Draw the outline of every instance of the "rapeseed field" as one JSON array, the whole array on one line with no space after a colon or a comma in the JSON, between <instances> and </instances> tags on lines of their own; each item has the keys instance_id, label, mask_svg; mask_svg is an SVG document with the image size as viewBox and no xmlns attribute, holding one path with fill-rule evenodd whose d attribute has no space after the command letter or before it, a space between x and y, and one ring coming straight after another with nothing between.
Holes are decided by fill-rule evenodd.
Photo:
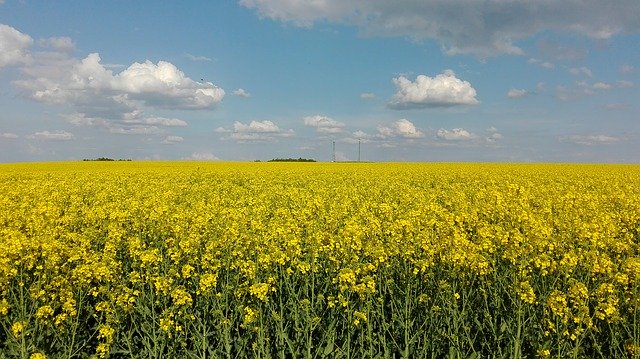
<instances>
[{"instance_id":1,"label":"rapeseed field","mask_svg":"<svg viewBox=\"0 0 640 359\"><path fill-rule=\"evenodd\" d=\"M0 358L528 358L640 358L640 166L633 165L286 163L71 162L63 163L0 165Z\"/></svg>"}]
</instances>

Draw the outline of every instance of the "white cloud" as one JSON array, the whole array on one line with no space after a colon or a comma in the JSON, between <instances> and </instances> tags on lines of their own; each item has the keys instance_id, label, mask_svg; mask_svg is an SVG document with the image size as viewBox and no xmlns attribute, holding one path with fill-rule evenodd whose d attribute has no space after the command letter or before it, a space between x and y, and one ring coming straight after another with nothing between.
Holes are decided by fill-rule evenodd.
<instances>
[{"instance_id":1,"label":"white cloud","mask_svg":"<svg viewBox=\"0 0 640 359\"><path fill-rule=\"evenodd\" d=\"M156 135L163 134L165 131L160 128L156 126L143 126L139 125L135 126L116 126L118 125L109 127L109 132L114 134L131 135Z\"/></svg>"},{"instance_id":2,"label":"white cloud","mask_svg":"<svg viewBox=\"0 0 640 359\"><path fill-rule=\"evenodd\" d=\"M245 91L244 89L240 88L235 90L231 93L234 95L240 97L248 98L251 97L251 94Z\"/></svg>"},{"instance_id":3,"label":"white cloud","mask_svg":"<svg viewBox=\"0 0 640 359\"><path fill-rule=\"evenodd\" d=\"M361 95L360 93L360 98L365 100L369 100L377 98L375 97L377 96L373 93L362 93Z\"/></svg>"},{"instance_id":4,"label":"white cloud","mask_svg":"<svg viewBox=\"0 0 640 359\"><path fill-rule=\"evenodd\" d=\"M389 127L385 126L380 126L377 128L381 138L394 137L400 137L412 139L424 137L424 133L420 129L416 128L413 123L405 119L400 120L396 121Z\"/></svg>"},{"instance_id":5,"label":"white cloud","mask_svg":"<svg viewBox=\"0 0 640 359\"><path fill-rule=\"evenodd\" d=\"M553 63L547 62L543 62L539 65L542 67L547 69L551 69L555 68L555 65Z\"/></svg>"},{"instance_id":6,"label":"white cloud","mask_svg":"<svg viewBox=\"0 0 640 359\"><path fill-rule=\"evenodd\" d=\"M27 136L28 139L45 140L56 140L63 141L70 140L74 139L74 135L66 131L52 131L54 132L46 131L36 132L32 134Z\"/></svg>"},{"instance_id":7,"label":"white cloud","mask_svg":"<svg viewBox=\"0 0 640 359\"><path fill-rule=\"evenodd\" d=\"M304 124L307 126L315 127L317 132L322 133L334 134L342 132L345 126L345 124L328 117L320 115L310 116L304 117Z\"/></svg>"},{"instance_id":8,"label":"white cloud","mask_svg":"<svg viewBox=\"0 0 640 359\"><path fill-rule=\"evenodd\" d=\"M252 121L248 124L246 124L236 121L233 126L235 132L242 133L277 133L281 131L278 126L271 121L267 120L262 121Z\"/></svg>"},{"instance_id":9,"label":"white cloud","mask_svg":"<svg viewBox=\"0 0 640 359\"><path fill-rule=\"evenodd\" d=\"M477 138L476 134L471 133L466 130L462 128L455 128L451 130L447 130L442 128L437 131L436 136L440 139L454 141L458 141L471 140Z\"/></svg>"},{"instance_id":10,"label":"white cloud","mask_svg":"<svg viewBox=\"0 0 640 359\"><path fill-rule=\"evenodd\" d=\"M166 136L162 142L162 143L167 144L173 144L183 142L184 138L180 136Z\"/></svg>"},{"instance_id":11,"label":"white cloud","mask_svg":"<svg viewBox=\"0 0 640 359\"><path fill-rule=\"evenodd\" d=\"M69 53L75 51L75 45L72 39L68 37L50 37L52 38L42 39L38 41L41 46L49 47L56 51L61 52L65 52Z\"/></svg>"},{"instance_id":12,"label":"white cloud","mask_svg":"<svg viewBox=\"0 0 640 359\"><path fill-rule=\"evenodd\" d=\"M474 105L480 103L476 98L476 92L469 82L458 79L453 71L447 70L442 73L432 78L424 75L418 75L414 83L403 76L393 79L397 91L388 104L390 108L399 109L435 107L446 107L460 105Z\"/></svg>"},{"instance_id":13,"label":"white cloud","mask_svg":"<svg viewBox=\"0 0 640 359\"><path fill-rule=\"evenodd\" d=\"M92 117L88 116L84 113L73 113L73 114L65 116L66 121L76 126L83 126L102 127L106 127L106 128L110 127L111 123L107 120L103 118L97 117Z\"/></svg>"},{"instance_id":14,"label":"white cloud","mask_svg":"<svg viewBox=\"0 0 640 359\"><path fill-rule=\"evenodd\" d=\"M596 91L604 91L612 89L613 86L610 84L602 82L597 82L592 84L586 81L577 81L573 87L559 86L556 87L556 97L561 100L564 101L574 100L586 96L590 96L596 94ZM632 85L632 83L625 82L620 86L622 84L618 81L618 87L624 87L624 85Z\"/></svg>"},{"instance_id":15,"label":"white cloud","mask_svg":"<svg viewBox=\"0 0 640 359\"><path fill-rule=\"evenodd\" d=\"M63 57L47 58L36 58L34 64L24 68L23 72L27 75L26 79L15 81L16 85L27 92L32 99L39 102L55 104L68 104L87 112L96 111L108 108L114 113L114 117L137 108L140 104L157 108L180 109L208 109L213 108L222 101L225 91L209 82L201 83L191 79L169 62L160 61L156 64L149 61L142 63L135 63L116 75L102 64L99 54L94 53L81 60Z\"/></svg>"},{"instance_id":16,"label":"white cloud","mask_svg":"<svg viewBox=\"0 0 640 359\"><path fill-rule=\"evenodd\" d=\"M205 56L197 56L187 53L184 55L191 60L193 61L200 62L209 62L214 61L210 58Z\"/></svg>"},{"instance_id":17,"label":"white cloud","mask_svg":"<svg viewBox=\"0 0 640 359\"><path fill-rule=\"evenodd\" d=\"M598 82L592 85L593 90L594 89L599 90L607 90L611 89L611 85L606 83L600 82Z\"/></svg>"},{"instance_id":18,"label":"white cloud","mask_svg":"<svg viewBox=\"0 0 640 359\"><path fill-rule=\"evenodd\" d=\"M309 1L291 0L239 0L243 6L256 10L260 16L303 26L310 26L317 22L327 21L357 26L364 34L373 35L409 37L415 39L433 39L439 42L447 54L473 54L484 57L506 54L522 55L524 51L518 47L517 42L543 32L568 31L595 39L607 39L617 34L637 32L640 28L640 24L637 20L638 6L637 0L617 0L614 6L603 6L601 1L515 1L493 0L484 1L470 0L320 0Z\"/></svg>"},{"instance_id":19,"label":"white cloud","mask_svg":"<svg viewBox=\"0 0 640 359\"><path fill-rule=\"evenodd\" d=\"M573 135L560 137L560 141L564 142L568 142L581 145L586 145L588 146L602 144L609 144L621 141L623 138L600 134L598 135Z\"/></svg>"},{"instance_id":20,"label":"white cloud","mask_svg":"<svg viewBox=\"0 0 640 359\"><path fill-rule=\"evenodd\" d=\"M530 58L527 62L530 64L538 65L539 66L546 69L554 69L555 67L556 66L552 63L547 61L542 61L538 59L534 58Z\"/></svg>"},{"instance_id":21,"label":"white cloud","mask_svg":"<svg viewBox=\"0 0 640 359\"><path fill-rule=\"evenodd\" d=\"M525 97L529 95L529 93L527 90L521 89L510 89L507 94L508 97L511 98L520 98Z\"/></svg>"},{"instance_id":22,"label":"white cloud","mask_svg":"<svg viewBox=\"0 0 640 359\"><path fill-rule=\"evenodd\" d=\"M275 142L278 138L291 137L295 135L295 132L291 129L287 130L281 129L274 123L268 120L262 121L252 121L248 124L237 121L233 124L233 130L230 130L220 127L215 130L216 133L231 133L230 138L239 142Z\"/></svg>"},{"instance_id":23,"label":"white cloud","mask_svg":"<svg viewBox=\"0 0 640 359\"><path fill-rule=\"evenodd\" d=\"M493 127L491 127L486 130L488 134L486 138L487 141L490 142L496 142L503 139L505 137L500 133L499 133L497 128Z\"/></svg>"},{"instance_id":24,"label":"white cloud","mask_svg":"<svg viewBox=\"0 0 640 359\"><path fill-rule=\"evenodd\" d=\"M188 160L201 161L219 161L220 159L212 153L210 152L194 152L188 157L182 159Z\"/></svg>"},{"instance_id":25,"label":"white cloud","mask_svg":"<svg viewBox=\"0 0 640 359\"><path fill-rule=\"evenodd\" d=\"M187 122L174 118L152 117L145 116L143 111L138 110L124 113L121 120L110 120L99 117L91 117L84 113L75 113L65 116L66 121L76 126L84 126L100 128L104 129L113 134L134 135L158 135L167 132L160 127L182 127L187 126Z\"/></svg>"},{"instance_id":26,"label":"white cloud","mask_svg":"<svg viewBox=\"0 0 640 359\"><path fill-rule=\"evenodd\" d=\"M15 139L19 137L17 134L11 133L4 133L0 132L0 139Z\"/></svg>"},{"instance_id":27,"label":"white cloud","mask_svg":"<svg viewBox=\"0 0 640 359\"><path fill-rule=\"evenodd\" d=\"M182 120L173 118L153 117L140 117L130 116L130 114L125 114L123 122L129 124L134 124L149 125L171 127L183 127L188 126L186 122Z\"/></svg>"},{"instance_id":28,"label":"white cloud","mask_svg":"<svg viewBox=\"0 0 640 359\"><path fill-rule=\"evenodd\" d=\"M33 43L33 39L29 36L20 32L14 28L0 23L0 69L4 67L26 63L30 60L30 56L27 50Z\"/></svg>"},{"instance_id":29,"label":"white cloud","mask_svg":"<svg viewBox=\"0 0 640 359\"><path fill-rule=\"evenodd\" d=\"M368 143L376 139L384 139L383 135L379 134L373 135L367 133L361 130L356 130L358 131L353 132L350 136L342 139L342 141L351 144L356 144L359 142L364 143Z\"/></svg>"},{"instance_id":30,"label":"white cloud","mask_svg":"<svg viewBox=\"0 0 640 359\"><path fill-rule=\"evenodd\" d=\"M211 83L200 83L189 78L173 64L163 61L153 64L150 60L143 63L134 63L111 79L111 88L129 94L132 98L141 100L150 105L173 108L194 109L212 108L222 101L225 91ZM90 71L95 69L97 74L101 74L104 68L99 64L100 58L98 54L91 54L87 59Z\"/></svg>"}]
</instances>

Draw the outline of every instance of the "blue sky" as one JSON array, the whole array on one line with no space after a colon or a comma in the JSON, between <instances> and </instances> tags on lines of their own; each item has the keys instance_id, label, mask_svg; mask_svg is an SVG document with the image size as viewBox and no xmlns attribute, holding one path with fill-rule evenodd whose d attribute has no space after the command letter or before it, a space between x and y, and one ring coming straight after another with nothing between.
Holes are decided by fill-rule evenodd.
<instances>
[{"instance_id":1,"label":"blue sky","mask_svg":"<svg viewBox=\"0 0 640 359\"><path fill-rule=\"evenodd\" d=\"M337 160L357 160L359 141L363 161L610 162L640 163L639 73L640 67L640 3L636 0L597 1L445 0L305 0L135 1L61 1L0 0L0 162L70 160L100 157L140 159L245 161L287 157L303 157L330 162L334 140Z\"/></svg>"}]
</instances>

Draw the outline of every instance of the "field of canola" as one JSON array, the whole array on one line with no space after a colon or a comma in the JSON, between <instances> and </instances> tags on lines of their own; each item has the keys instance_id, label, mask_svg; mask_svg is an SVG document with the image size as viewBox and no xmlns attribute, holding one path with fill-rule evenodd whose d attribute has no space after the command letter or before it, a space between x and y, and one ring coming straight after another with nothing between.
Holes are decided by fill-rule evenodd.
<instances>
[{"instance_id":1,"label":"field of canola","mask_svg":"<svg viewBox=\"0 0 640 359\"><path fill-rule=\"evenodd\" d=\"M0 358L522 358L640 358L640 165L394 164L188 163L84 162L0 165Z\"/></svg>"}]
</instances>

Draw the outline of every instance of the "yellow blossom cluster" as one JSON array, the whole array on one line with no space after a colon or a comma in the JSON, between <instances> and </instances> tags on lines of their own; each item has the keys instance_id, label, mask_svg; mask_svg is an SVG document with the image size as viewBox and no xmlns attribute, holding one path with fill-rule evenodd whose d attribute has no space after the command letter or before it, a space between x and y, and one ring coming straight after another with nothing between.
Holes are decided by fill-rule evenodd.
<instances>
[{"instance_id":1,"label":"yellow blossom cluster","mask_svg":"<svg viewBox=\"0 0 640 359\"><path fill-rule=\"evenodd\" d=\"M486 304L499 290L506 303L538 315L532 320L550 336L557 334L578 343L588 332L600 334L604 327L638 328L637 315L640 303L640 167L620 165L371 164L188 163L64 163L0 165L0 319L9 345L28 332L41 339L88 325L86 342L96 344L92 353L107 358L127 324L145 317L176 339L195 317L221 316L220 329L237 322L246 326L261 323L267 309L294 310L281 304L284 293L301 293L315 326L323 320L319 309L349 314L350 322L358 328L375 325L385 314L372 311L374 303L383 309L391 297L412 295L416 306L430 307L435 319L442 311L463 309L469 298L485 298ZM231 312L221 307L206 313L200 309L222 300L235 304ZM638 337L620 339L627 348L638 348ZM548 347L535 347L533 352L544 358L552 353ZM495 314L488 311L478 317L493 321ZM283 318L283 311L272 317Z\"/></svg>"}]
</instances>

